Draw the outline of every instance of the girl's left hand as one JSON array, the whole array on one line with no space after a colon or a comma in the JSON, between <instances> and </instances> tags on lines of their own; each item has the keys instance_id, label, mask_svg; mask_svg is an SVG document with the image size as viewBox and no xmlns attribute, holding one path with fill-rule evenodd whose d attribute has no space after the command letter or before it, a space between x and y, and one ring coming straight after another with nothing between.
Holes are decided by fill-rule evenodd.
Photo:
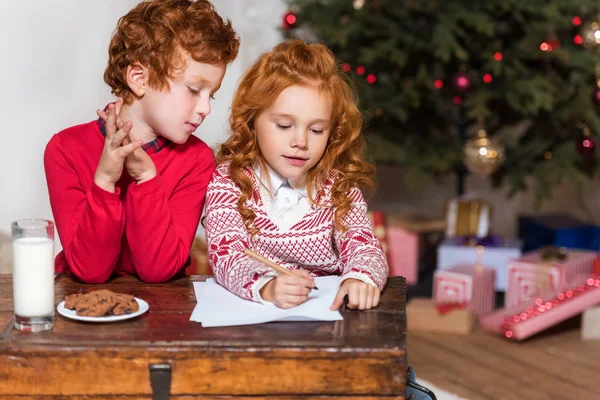
<instances>
[{"instance_id":1,"label":"girl's left hand","mask_svg":"<svg viewBox=\"0 0 600 400\"><path fill-rule=\"evenodd\" d=\"M338 310L343 303L345 295L348 295L348 302L347 307L351 309L367 310L375 307L378 305L380 297L380 292L378 288L356 279L351 278L344 281L339 290L330 309L331 310Z\"/></svg>"}]
</instances>

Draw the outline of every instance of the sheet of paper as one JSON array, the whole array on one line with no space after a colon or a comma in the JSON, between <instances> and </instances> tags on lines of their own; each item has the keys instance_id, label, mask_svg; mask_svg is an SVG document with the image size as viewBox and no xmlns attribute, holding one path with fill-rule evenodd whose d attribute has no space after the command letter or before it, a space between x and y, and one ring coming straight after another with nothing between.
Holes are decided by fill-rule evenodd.
<instances>
[{"instance_id":1,"label":"sheet of paper","mask_svg":"<svg viewBox=\"0 0 600 400\"><path fill-rule=\"evenodd\" d=\"M194 287L197 303L190 318L191 321L202 323L202 327L213 327L257 324L274 321L334 321L343 319L339 311L330 311L329 309L337 293L340 277L336 276L315 277L315 283L319 290L312 290L307 301L300 305L290 309L281 309L272 304L265 305L243 299L230 292L218 284L212 277L205 282L194 282Z\"/></svg>"}]
</instances>

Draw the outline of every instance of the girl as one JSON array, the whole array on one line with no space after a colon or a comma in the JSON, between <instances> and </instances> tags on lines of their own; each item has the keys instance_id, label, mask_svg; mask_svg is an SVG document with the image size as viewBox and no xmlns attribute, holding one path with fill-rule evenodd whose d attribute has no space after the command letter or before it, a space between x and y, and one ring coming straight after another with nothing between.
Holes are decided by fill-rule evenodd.
<instances>
[{"instance_id":1,"label":"girl","mask_svg":"<svg viewBox=\"0 0 600 400\"><path fill-rule=\"evenodd\" d=\"M305 301L314 283L313 276L341 275L340 289L330 309L338 309L348 294L348 308L369 309L378 305L380 291L385 284L388 274L388 265L378 240L373 233L359 185L372 183L370 176L374 168L363 160L362 117L357 107L355 94L338 69L333 55L325 46L294 40L280 44L257 60L244 75L234 96L230 121L231 136L221 147L216 157L218 165L206 192L206 228L209 262L219 283L242 298L259 302L269 301L282 308L293 307ZM246 247L292 271L294 275L279 275L263 264L242 253Z\"/></svg>"}]
</instances>

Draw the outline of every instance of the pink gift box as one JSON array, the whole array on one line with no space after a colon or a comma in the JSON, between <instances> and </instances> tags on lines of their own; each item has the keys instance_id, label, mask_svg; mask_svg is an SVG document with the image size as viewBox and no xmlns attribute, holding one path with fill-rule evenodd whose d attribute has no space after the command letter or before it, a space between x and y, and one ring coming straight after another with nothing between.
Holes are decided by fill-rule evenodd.
<instances>
[{"instance_id":1,"label":"pink gift box","mask_svg":"<svg viewBox=\"0 0 600 400\"><path fill-rule=\"evenodd\" d=\"M386 232L386 236L388 252L387 252L390 271L390 276L404 276L408 285L414 285L418 283L419 261L421 255L426 247L428 235L437 233L441 235L445 226L445 221L438 219L428 218L413 216L390 214L387 219Z\"/></svg>"},{"instance_id":2,"label":"pink gift box","mask_svg":"<svg viewBox=\"0 0 600 400\"><path fill-rule=\"evenodd\" d=\"M554 261L543 264L540 252L536 251L525 254L522 258L513 260L508 264L508 282L505 300L505 307L511 307L520 304L534 297L538 291L558 290L582 281L591 274L593 261L596 257L596 252L574 250L568 252L566 260L562 261Z\"/></svg>"},{"instance_id":3,"label":"pink gift box","mask_svg":"<svg viewBox=\"0 0 600 400\"><path fill-rule=\"evenodd\" d=\"M419 235L408 231L398 226L387 226L388 254L388 258L390 270L390 276L404 276L408 285L413 285L418 283L418 273L419 269L418 265L420 252Z\"/></svg>"},{"instance_id":4,"label":"pink gift box","mask_svg":"<svg viewBox=\"0 0 600 400\"><path fill-rule=\"evenodd\" d=\"M486 331L503 334L507 338L515 340L523 340L546 329L577 315L600 302L600 279L592 274L584 283L571 287L570 289L544 293L539 297L512 307L505 308L480 318L480 326Z\"/></svg>"},{"instance_id":5,"label":"pink gift box","mask_svg":"<svg viewBox=\"0 0 600 400\"><path fill-rule=\"evenodd\" d=\"M490 312L494 309L495 303L495 281L496 275L494 269L482 268L478 268L474 265L458 265L446 270L439 270L435 272L434 279L433 297L436 303L441 304L451 303L458 304L466 303L471 305L472 312L474 316L480 316Z\"/></svg>"}]
</instances>

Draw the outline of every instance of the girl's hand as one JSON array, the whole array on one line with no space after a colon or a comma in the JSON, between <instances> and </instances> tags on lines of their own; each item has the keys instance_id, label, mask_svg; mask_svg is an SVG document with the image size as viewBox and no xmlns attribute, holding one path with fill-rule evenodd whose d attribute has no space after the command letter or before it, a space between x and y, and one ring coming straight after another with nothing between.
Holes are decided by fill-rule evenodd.
<instances>
[{"instance_id":1,"label":"girl's hand","mask_svg":"<svg viewBox=\"0 0 600 400\"><path fill-rule=\"evenodd\" d=\"M338 310L343 303L345 295L348 295L348 302L347 307L351 309L367 310L375 307L378 305L380 297L380 292L378 288L356 279L350 278L343 282L330 309L331 310Z\"/></svg>"},{"instance_id":2,"label":"girl's hand","mask_svg":"<svg viewBox=\"0 0 600 400\"><path fill-rule=\"evenodd\" d=\"M293 307L303 303L307 299L312 287L315 287L314 279L307 270L292 270L293 275L282 274L270 281L264 286L260 290L261 297L265 300L273 303L277 306L285 309Z\"/></svg>"}]
</instances>

